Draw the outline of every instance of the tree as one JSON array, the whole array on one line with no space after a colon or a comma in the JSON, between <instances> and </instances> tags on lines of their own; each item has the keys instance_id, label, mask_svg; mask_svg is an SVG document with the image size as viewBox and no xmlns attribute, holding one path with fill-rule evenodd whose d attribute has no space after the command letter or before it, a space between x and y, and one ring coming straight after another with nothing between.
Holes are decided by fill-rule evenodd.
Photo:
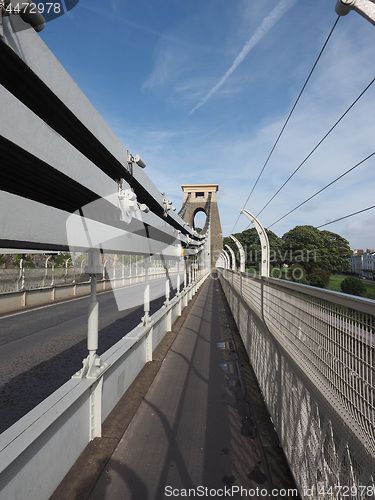
<instances>
[{"instance_id":1,"label":"tree","mask_svg":"<svg viewBox=\"0 0 375 500\"><path fill-rule=\"evenodd\" d=\"M20 262L23 257L23 266L26 267L31 268L35 268L35 264L32 260L31 255L27 254L26 255L22 254L15 254L11 255L11 262L13 266L18 267L20 266Z\"/></svg>"},{"instance_id":2,"label":"tree","mask_svg":"<svg viewBox=\"0 0 375 500\"><path fill-rule=\"evenodd\" d=\"M350 265L347 257L352 254L348 241L339 235L326 230L321 231L312 226L297 226L284 234L281 238L271 231L266 230L270 244L270 263L272 268L286 266L290 272L281 271L280 275L298 282L320 287L325 287L329 285L330 274L339 271L350 271ZM242 244L245 250L247 267L253 267L258 266L261 256L261 247L259 237L254 227L234 235ZM224 238L224 245L228 244L238 255L236 244L229 238Z\"/></svg>"},{"instance_id":3,"label":"tree","mask_svg":"<svg viewBox=\"0 0 375 500\"><path fill-rule=\"evenodd\" d=\"M315 269L324 269L331 272L340 271L348 271L350 267L347 257L351 252L348 241L339 235L326 231L321 231L312 226L298 226L283 235L283 253L286 263L289 265L296 262L302 263L308 274L313 274Z\"/></svg>"},{"instance_id":4,"label":"tree","mask_svg":"<svg viewBox=\"0 0 375 500\"><path fill-rule=\"evenodd\" d=\"M325 269L318 268L314 268L311 273L307 276L307 281L309 285L318 287L323 288L325 288L329 286L331 272L329 270Z\"/></svg>"},{"instance_id":5,"label":"tree","mask_svg":"<svg viewBox=\"0 0 375 500\"><path fill-rule=\"evenodd\" d=\"M66 263L66 261L70 258L71 258L71 255L67 253L60 253L53 256L55 264L55 267L65 267ZM69 266L72 264L71 260L70 260L68 264Z\"/></svg>"},{"instance_id":6,"label":"tree","mask_svg":"<svg viewBox=\"0 0 375 500\"><path fill-rule=\"evenodd\" d=\"M366 292L366 287L364 283L360 280L358 278L352 277L347 277L342 281L340 286L343 293L345 293L358 296L365 296Z\"/></svg>"}]
</instances>

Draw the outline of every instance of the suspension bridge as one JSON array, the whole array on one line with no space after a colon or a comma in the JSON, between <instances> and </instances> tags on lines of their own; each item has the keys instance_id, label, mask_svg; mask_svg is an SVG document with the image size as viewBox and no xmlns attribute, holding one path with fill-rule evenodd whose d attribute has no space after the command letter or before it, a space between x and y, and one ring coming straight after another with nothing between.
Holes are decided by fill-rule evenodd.
<instances>
[{"instance_id":1,"label":"suspension bridge","mask_svg":"<svg viewBox=\"0 0 375 500\"><path fill-rule=\"evenodd\" d=\"M375 498L375 320L373 301L269 277L269 241L260 220L245 209L241 210L258 231L262 252L259 276L245 272L244 249L234 236L237 253L223 247L217 198L218 184L183 184L184 199L179 214L166 194L160 192L148 176L145 160L125 148L33 29L25 29L30 17L13 15L2 17L0 35L1 85L0 156L3 174L0 195L1 253L20 254L65 252L83 256L89 282L47 286L27 291L22 265L18 290L0 297L3 331L1 338L4 355L1 372L12 383L13 357L24 353L23 363L36 356L36 361L20 379L30 395L30 370L38 371L44 353L67 379L0 434L0 498L34 500L66 498L164 498L168 496L212 496L296 498ZM75 337L78 328L85 333L83 362L70 373L66 365L68 348L61 339L69 322ZM347 14L351 8L373 21L373 2L339 2L338 15ZM100 351L104 326L117 332L104 351ZM201 232L194 228L194 217L203 211L207 220ZM48 348L38 339L38 348L33 348L36 331L44 330ZM123 256L135 259L136 267L126 269ZM130 309L134 315L131 321L119 313ZM46 327L48 313L59 319ZM108 292L115 307L107 310ZM59 351L52 351L52 344L63 342ZM119 255L119 265L109 268ZM84 326L74 326L80 317Z\"/></svg>"}]
</instances>

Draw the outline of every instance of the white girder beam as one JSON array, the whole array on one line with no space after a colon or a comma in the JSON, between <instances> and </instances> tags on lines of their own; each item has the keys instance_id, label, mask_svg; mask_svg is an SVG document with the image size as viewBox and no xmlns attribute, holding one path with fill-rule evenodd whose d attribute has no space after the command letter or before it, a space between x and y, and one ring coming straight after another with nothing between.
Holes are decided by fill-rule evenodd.
<instances>
[{"instance_id":1,"label":"white girder beam","mask_svg":"<svg viewBox=\"0 0 375 500\"><path fill-rule=\"evenodd\" d=\"M205 239L190 228L173 211L172 203L164 193L160 193L144 171L145 162L127 150L35 32L27 28L18 15L2 19L3 32L0 38L0 161L2 178L0 192L0 247L50 251L88 252L90 261L86 272L91 276L91 299L88 315L88 355L77 377L96 378L105 368L96 352L98 347L98 303L96 297L96 279L103 272L99 260L100 253L133 254L180 260L183 246L187 255L196 255L204 249ZM96 414L96 426L100 428L101 420ZM25 274L21 273L20 285ZM100 398L101 390L95 396Z\"/></svg>"},{"instance_id":2,"label":"white girder beam","mask_svg":"<svg viewBox=\"0 0 375 500\"><path fill-rule=\"evenodd\" d=\"M16 14L3 19L4 36L0 41L2 71L8 79L0 79L1 118L0 123L0 156L3 180L0 195L1 246L5 248L27 248L31 250L65 250L69 247L85 247L85 233L80 235L71 231L67 235L65 228L82 226L82 215L87 221L91 240L99 239L92 232L98 232L103 236L100 247L107 252L152 254L157 253L173 256L184 246L195 254L202 249L202 235L195 234L173 210L165 194L160 193L144 171L91 104L34 30L21 29L23 21ZM133 207L125 217L119 194L125 193L133 195ZM92 142L93 148L86 146L86 139Z\"/></svg>"}]
</instances>

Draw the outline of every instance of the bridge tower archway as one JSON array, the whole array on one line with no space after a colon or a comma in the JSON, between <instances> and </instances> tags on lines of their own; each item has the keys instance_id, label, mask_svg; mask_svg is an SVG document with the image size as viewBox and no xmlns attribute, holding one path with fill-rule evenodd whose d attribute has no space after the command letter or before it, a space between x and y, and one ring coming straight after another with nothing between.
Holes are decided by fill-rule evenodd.
<instances>
[{"instance_id":1,"label":"bridge tower archway","mask_svg":"<svg viewBox=\"0 0 375 500\"><path fill-rule=\"evenodd\" d=\"M193 228L196 215L202 212L206 215L207 219L210 223L210 256L211 268L214 268L217 260L223 248L222 232L216 195L219 187L218 184L190 184L181 186L184 193L183 203L182 208L179 213L182 218Z\"/></svg>"},{"instance_id":2,"label":"bridge tower archway","mask_svg":"<svg viewBox=\"0 0 375 500\"><path fill-rule=\"evenodd\" d=\"M206 222L207 220L208 215L204 209L202 208L197 208L194 212L193 216L192 227L196 230L200 229L203 230Z\"/></svg>"}]
</instances>

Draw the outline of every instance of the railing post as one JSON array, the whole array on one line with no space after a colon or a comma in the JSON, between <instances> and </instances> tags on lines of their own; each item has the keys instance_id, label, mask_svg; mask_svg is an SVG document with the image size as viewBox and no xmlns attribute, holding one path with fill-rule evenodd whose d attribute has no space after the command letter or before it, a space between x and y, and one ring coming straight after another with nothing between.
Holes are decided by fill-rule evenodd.
<instances>
[{"instance_id":1,"label":"railing post","mask_svg":"<svg viewBox=\"0 0 375 500\"><path fill-rule=\"evenodd\" d=\"M168 307L170 304L170 285L168 277L165 282L165 297L166 299L164 303L165 307Z\"/></svg>"},{"instance_id":2,"label":"railing post","mask_svg":"<svg viewBox=\"0 0 375 500\"><path fill-rule=\"evenodd\" d=\"M116 255L113 256L112 274L112 280L115 281L116 277Z\"/></svg>"},{"instance_id":3,"label":"railing post","mask_svg":"<svg viewBox=\"0 0 375 500\"><path fill-rule=\"evenodd\" d=\"M145 326L149 325L150 319L149 315L150 311L150 287L149 283L147 283L144 292L144 316L142 319L144 327Z\"/></svg>"},{"instance_id":4,"label":"railing post","mask_svg":"<svg viewBox=\"0 0 375 500\"><path fill-rule=\"evenodd\" d=\"M72 254L73 271L73 279L72 284L75 285L76 285L76 273L75 264L76 256L74 252Z\"/></svg>"},{"instance_id":5,"label":"railing post","mask_svg":"<svg viewBox=\"0 0 375 500\"><path fill-rule=\"evenodd\" d=\"M45 264L45 273L42 286L45 287L45 285L48 273L48 261L51 257L52 256L47 256Z\"/></svg>"},{"instance_id":6,"label":"railing post","mask_svg":"<svg viewBox=\"0 0 375 500\"><path fill-rule=\"evenodd\" d=\"M190 301L192 297L192 270L191 265L190 263L189 270L189 282L188 301Z\"/></svg>"},{"instance_id":7,"label":"railing post","mask_svg":"<svg viewBox=\"0 0 375 500\"><path fill-rule=\"evenodd\" d=\"M67 260L66 258L65 264L65 268L64 281L66 282L68 271L68 264L71 259L70 260L70 256Z\"/></svg>"},{"instance_id":8,"label":"railing post","mask_svg":"<svg viewBox=\"0 0 375 500\"><path fill-rule=\"evenodd\" d=\"M149 272L150 262L149 257L146 257L144 262L145 266L145 279L144 302L144 315L142 318L142 325L149 328L149 329L146 335L146 362L152 361L153 345L153 331L152 320L150 316L150 295Z\"/></svg>"},{"instance_id":9,"label":"railing post","mask_svg":"<svg viewBox=\"0 0 375 500\"><path fill-rule=\"evenodd\" d=\"M169 280L167 277L165 284L165 293L166 299L164 303L164 307L168 309L168 310L166 314L166 327L165 325L166 332L168 332L172 330L172 309L170 306L170 285Z\"/></svg>"},{"instance_id":10,"label":"railing post","mask_svg":"<svg viewBox=\"0 0 375 500\"><path fill-rule=\"evenodd\" d=\"M150 294L149 273L149 259L147 256L145 259L145 280L144 301L144 315L142 319L142 322L143 326L148 326L150 323Z\"/></svg>"},{"instance_id":11,"label":"railing post","mask_svg":"<svg viewBox=\"0 0 375 500\"><path fill-rule=\"evenodd\" d=\"M52 264L51 277L51 286L54 286L54 267L55 263L54 260L54 256L52 256L51 260Z\"/></svg>"},{"instance_id":12,"label":"railing post","mask_svg":"<svg viewBox=\"0 0 375 500\"><path fill-rule=\"evenodd\" d=\"M18 287L20 291L24 291L25 289L25 278L24 259L25 257L23 253L20 260L20 271L18 283Z\"/></svg>"},{"instance_id":13,"label":"railing post","mask_svg":"<svg viewBox=\"0 0 375 500\"><path fill-rule=\"evenodd\" d=\"M88 310L88 329L87 342L88 356L83 361L83 368L72 378L97 378L104 368L101 363L101 358L97 355L98 343L99 304L97 300L97 277L101 274L101 270L99 254L99 250L89 250L89 259L86 271L90 276L90 300Z\"/></svg>"},{"instance_id":14,"label":"railing post","mask_svg":"<svg viewBox=\"0 0 375 500\"><path fill-rule=\"evenodd\" d=\"M83 274L83 267L84 263L86 260L86 258L83 258L81 262L81 265L80 278Z\"/></svg>"},{"instance_id":15,"label":"railing post","mask_svg":"<svg viewBox=\"0 0 375 500\"><path fill-rule=\"evenodd\" d=\"M107 261L106 259L103 263L102 270L102 278L104 281L105 277L105 273Z\"/></svg>"},{"instance_id":16,"label":"railing post","mask_svg":"<svg viewBox=\"0 0 375 500\"><path fill-rule=\"evenodd\" d=\"M177 263L177 289L176 296L178 300L177 307L177 315L180 316L181 316L182 312L182 300L180 288L181 288L180 268L180 260L178 260Z\"/></svg>"},{"instance_id":17,"label":"railing post","mask_svg":"<svg viewBox=\"0 0 375 500\"><path fill-rule=\"evenodd\" d=\"M187 276L187 267L185 257L184 262L184 275L183 279L184 279L183 293L182 308L186 307L188 303L188 299Z\"/></svg>"},{"instance_id":18,"label":"railing post","mask_svg":"<svg viewBox=\"0 0 375 500\"><path fill-rule=\"evenodd\" d=\"M176 288L177 286L176 296L178 297L180 294L181 279L180 278L180 262L178 259L177 264L177 283Z\"/></svg>"},{"instance_id":19,"label":"railing post","mask_svg":"<svg viewBox=\"0 0 375 500\"><path fill-rule=\"evenodd\" d=\"M96 293L97 281L97 275L89 273L91 277L90 284L91 291L90 300L88 314L88 341L87 345L90 357L94 357L98 348L98 328L99 306L97 299Z\"/></svg>"}]
</instances>

